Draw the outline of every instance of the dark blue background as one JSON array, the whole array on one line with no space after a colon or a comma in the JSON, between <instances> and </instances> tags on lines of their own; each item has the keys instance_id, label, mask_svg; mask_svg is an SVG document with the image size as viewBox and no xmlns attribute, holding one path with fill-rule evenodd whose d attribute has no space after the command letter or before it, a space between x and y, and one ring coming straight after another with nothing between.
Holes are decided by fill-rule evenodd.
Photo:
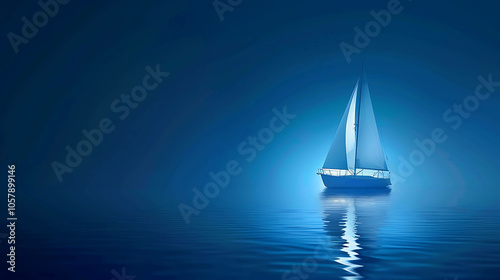
<instances>
[{"instance_id":1,"label":"dark blue background","mask_svg":"<svg viewBox=\"0 0 500 280\"><path fill-rule=\"evenodd\" d=\"M320 178L314 174L321 166L364 60L377 120L392 171L397 172L400 156L407 157L416 147L413 140L430 137L432 129L441 127L449 137L411 176L393 187L407 188L405 206L422 202L450 204L476 208L494 207L500 199L497 177L499 166L498 134L500 118L498 88L456 131L443 121L442 113L474 92L480 75L500 80L499 2L401 1L403 10L348 64L339 47L341 41L352 44L355 26L362 27L373 18L369 12L387 8L387 1L244 1L220 21L211 1L73 1L66 4L16 55L6 36L10 32L21 34L22 16L30 17L41 8L33 1L3 5L1 11L2 56L1 73L1 167L13 163L17 165L19 207L26 216L37 217L37 207L54 203L53 196L63 201L82 192L101 197L106 193L148 193L141 203L157 205L178 216L178 203L191 203L193 187L202 188L210 179L208 172L222 170L230 159L241 162L243 170L211 204L256 206L275 203L279 197L283 203L307 203L300 200L302 194L322 188ZM59 182L51 166L54 161L64 163L66 144L74 147L83 137L80 130L96 128L100 120L107 117L117 126L72 173L63 174L64 182ZM157 65L171 75L122 121L109 109L112 101L141 83L147 65ZM284 106L297 117L249 164L237 151L238 144L268 125L274 107L281 110ZM112 207L116 202L110 194L102 203ZM435 191L430 196L428 189L453 189L452 193ZM90 200L81 202L82 211L92 204ZM73 218L66 218L61 225L73 223Z\"/></svg>"},{"instance_id":2,"label":"dark blue background","mask_svg":"<svg viewBox=\"0 0 500 280\"><path fill-rule=\"evenodd\" d=\"M235 151L238 144L267 125L274 108L288 107L297 117L290 126L275 139L246 174L260 179L262 172L269 172L276 178L276 170L294 169L308 175L321 165L364 58L380 131L393 169L397 167L399 155L407 156L415 147L413 140L427 138L434 127L444 127L449 133L449 141L440 147L462 174L496 195L494 173L498 168L498 151L494 148L498 129L498 100L495 93L455 132L441 119L444 111L474 92L478 75L498 77L498 4L492 1L479 4L424 1L402 2L403 12L393 16L390 24L348 64L340 51L339 42L353 43L354 26L362 27L373 18L368 11L385 9L388 2L344 2L316 1L309 3L285 4L281 2L245 2L224 15L225 20L221 22L211 2L160 1L136 2L113 1L85 2L72 1L61 7L58 14L15 54L6 37L2 44L2 161L18 163L24 174L22 179L26 189L33 190L94 188L102 190L148 188L163 190L176 199L189 192L187 186L198 185L209 178L204 174L223 168L227 160L239 156ZM54 161L64 162L66 144L74 147L82 138L81 129L94 129L103 117L110 117L118 127L70 174L66 174L60 185L50 165ZM157 64L172 74L122 122L110 110L111 102L140 83L145 74L144 66ZM2 33L20 33L22 16L30 17L40 8L35 3L2 8ZM432 156L418 172L428 176L415 176L427 184L448 179L449 170L438 156Z\"/></svg>"}]
</instances>

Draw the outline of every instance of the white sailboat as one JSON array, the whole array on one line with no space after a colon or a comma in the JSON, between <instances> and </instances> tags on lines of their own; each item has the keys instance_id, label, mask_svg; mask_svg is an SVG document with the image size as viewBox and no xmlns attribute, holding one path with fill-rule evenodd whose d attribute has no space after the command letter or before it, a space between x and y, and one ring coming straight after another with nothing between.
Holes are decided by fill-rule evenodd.
<instances>
[{"instance_id":1,"label":"white sailboat","mask_svg":"<svg viewBox=\"0 0 500 280\"><path fill-rule=\"evenodd\" d=\"M390 173L387 167L385 155L381 143L376 123L366 77L363 70L360 77L359 77L338 128L323 166L323 168L319 169L317 174L321 176L324 185L328 188L355 187L386 187L391 184L390 179Z\"/></svg>"}]
</instances>

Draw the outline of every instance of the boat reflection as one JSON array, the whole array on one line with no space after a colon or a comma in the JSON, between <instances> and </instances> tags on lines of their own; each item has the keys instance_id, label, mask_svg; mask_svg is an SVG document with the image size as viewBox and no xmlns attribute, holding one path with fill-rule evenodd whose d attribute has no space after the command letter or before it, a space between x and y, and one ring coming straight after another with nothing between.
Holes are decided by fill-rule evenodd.
<instances>
[{"instance_id":1,"label":"boat reflection","mask_svg":"<svg viewBox=\"0 0 500 280\"><path fill-rule=\"evenodd\" d=\"M365 268L361 253L363 249L361 242L376 242L376 234L382 223L385 218L386 208L390 192L390 188L383 188L379 189L355 189L351 190L347 189L340 190L332 189L325 189L321 194L324 215L323 220L325 222L324 229L334 242L337 240L342 244L340 249L342 256L336 257L335 261L342 265L343 270L348 273L342 278L347 280L362 279Z\"/></svg>"}]
</instances>

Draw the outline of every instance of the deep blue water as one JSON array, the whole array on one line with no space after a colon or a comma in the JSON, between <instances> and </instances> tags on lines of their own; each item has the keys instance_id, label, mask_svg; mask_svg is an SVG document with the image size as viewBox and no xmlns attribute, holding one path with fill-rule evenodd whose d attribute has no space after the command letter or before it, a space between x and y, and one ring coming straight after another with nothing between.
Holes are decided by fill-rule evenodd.
<instances>
[{"instance_id":1,"label":"deep blue water","mask_svg":"<svg viewBox=\"0 0 500 280\"><path fill-rule=\"evenodd\" d=\"M162 279L357 279L500 279L500 194L499 181L500 87L495 86L487 100L481 101L476 109L450 123L443 115L470 99L485 76L500 82L500 31L500 1L400 1L404 9L348 63L338 44L355 42L355 27L365 28L374 18L371 12L384 10L392 0L348 1L317 0L312 2L245 0L220 20L212 1L124 0L120 1L70 1L16 53L7 37L10 32L22 34L23 16L32 19L41 9L38 1L6 1L0 10L2 21L0 113L0 166L16 164L17 249L16 253L16 279L127 279L121 273L135 276L134 280ZM321 167L361 69L363 60L378 126L392 174L401 174L401 165L436 128L444 130L447 138L406 178L389 193L325 194L315 170ZM233 159L241 164L242 172L187 225L178 210L179 203L190 203L193 188L203 188L212 178L207 174L223 170ZM93 130L107 117L117 126L75 169L59 178L52 164L66 162L68 145L74 149L83 138L82 130ZM110 105L144 81L147 66L172 73L122 121ZM269 126L275 110L285 110L297 116L251 160L237 150L240 144ZM5 225L0 225L1 280L14 278L6 272Z\"/></svg>"},{"instance_id":2,"label":"deep blue water","mask_svg":"<svg viewBox=\"0 0 500 280\"><path fill-rule=\"evenodd\" d=\"M107 193L89 192L58 194L51 203L37 202L37 198L23 198L37 214L22 213L19 230L18 275L22 279L117 279L112 270L123 278L122 272L137 279L397 279L497 279L500 272L500 215L494 210L473 210L450 205L421 202L404 207L406 189L395 189L390 192L329 192L325 189L311 188L307 195L302 195L302 200L288 199L289 195L283 193L283 199L244 205L237 202L211 205L193 218L191 224L186 225L181 215L170 205L162 205L161 200L148 193Z\"/></svg>"}]
</instances>

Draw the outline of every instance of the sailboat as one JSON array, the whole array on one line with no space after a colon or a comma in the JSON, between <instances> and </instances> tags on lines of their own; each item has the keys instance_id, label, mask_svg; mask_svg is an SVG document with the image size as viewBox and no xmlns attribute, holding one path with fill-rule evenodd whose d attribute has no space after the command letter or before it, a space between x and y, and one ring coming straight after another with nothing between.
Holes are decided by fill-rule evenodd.
<instances>
[{"instance_id":1,"label":"sailboat","mask_svg":"<svg viewBox=\"0 0 500 280\"><path fill-rule=\"evenodd\" d=\"M358 187L365 188L377 188L391 186L390 173L387 167L386 158L380 139L376 123L368 86L365 73L362 66L361 76L358 79L337 130L329 151L322 168L318 170L317 174L320 175L326 188Z\"/></svg>"}]
</instances>

